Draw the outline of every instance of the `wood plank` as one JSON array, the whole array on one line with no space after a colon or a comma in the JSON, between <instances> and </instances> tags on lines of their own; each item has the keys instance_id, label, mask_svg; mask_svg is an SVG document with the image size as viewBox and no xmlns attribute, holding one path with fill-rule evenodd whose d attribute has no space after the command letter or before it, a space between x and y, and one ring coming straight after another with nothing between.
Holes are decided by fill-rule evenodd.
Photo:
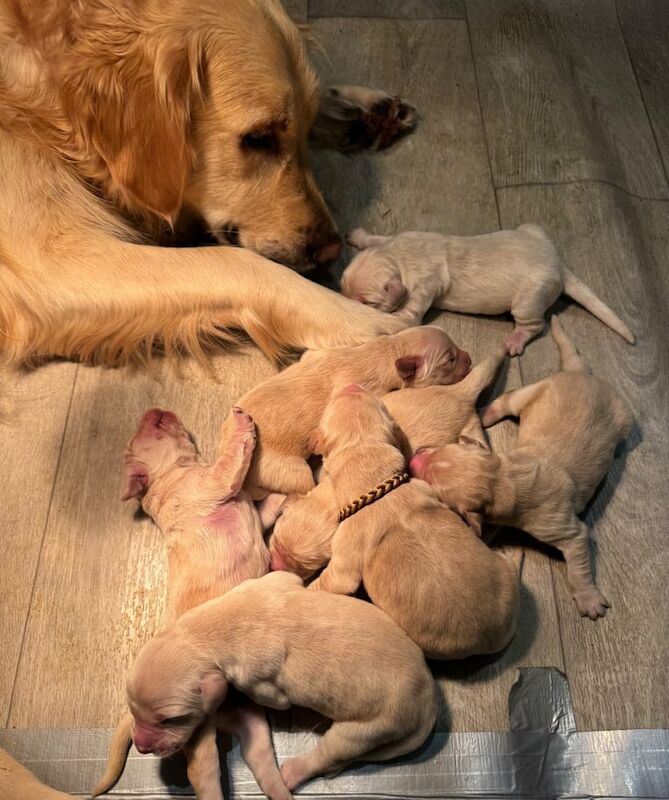
<instances>
[{"instance_id":1,"label":"wood plank","mask_svg":"<svg viewBox=\"0 0 669 800\"><path fill-rule=\"evenodd\" d=\"M438 18L464 18L463 0L309 0L309 18L324 17L380 17L425 19Z\"/></svg>"},{"instance_id":2,"label":"wood plank","mask_svg":"<svg viewBox=\"0 0 669 800\"><path fill-rule=\"evenodd\" d=\"M569 186L516 188L498 192L503 225L510 227L530 220L544 224L553 237L567 264L628 322L639 338L637 346L630 346L579 307L570 306L562 316L564 326L596 374L611 381L634 409L638 425L587 513L586 520L594 529L597 581L613 606L606 618L595 623L579 618L566 587L564 563L554 561L553 568L566 667L579 730L666 727L669 723L669 688L665 677L669 651L665 627L668 614L669 548L666 535L669 422L666 411L666 399L669 388L669 341L666 335L666 320L669 314L669 278L666 273L666 256L669 246L669 203L636 200L609 186L581 184ZM520 364L524 384L542 378L558 365L553 341L546 337L530 345Z\"/></svg>"},{"instance_id":3,"label":"wood plank","mask_svg":"<svg viewBox=\"0 0 669 800\"><path fill-rule=\"evenodd\" d=\"M416 131L387 151L350 157L335 152L319 151L314 154L315 173L342 233L360 224L382 234L410 229L473 234L495 230L497 218L481 122L466 25L458 20L413 21L350 19L317 19L309 26L326 51L331 67L323 66L324 83L347 83L384 88L416 106L422 118Z\"/></svg>"},{"instance_id":4,"label":"wood plank","mask_svg":"<svg viewBox=\"0 0 669 800\"><path fill-rule=\"evenodd\" d=\"M616 184L633 194L664 199L669 196L667 182L618 24L614 0L592 0L586 4L575 0L467 0L467 11L484 117L496 186L595 179Z\"/></svg>"},{"instance_id":5,"label":"wood plank","mask_svg":"<svg viewBox=\"0 0 669 800\"><path fill-rule=\"evenodd\" d=\"M273 371L255 349L217 360L218 384L195 368L185 368L183 381L166 371L161 384L145 374L82 367L77 378L54 494L8 724L19 727L103 727L115 725L124 699L124 677L140 645L153 634L161 619L164 596L165 556L161 533L149 520L136 518L136 503L121 503L121 454L143 411L158 404L180 414L207 456L214 455L218 429L233 402L248 388Z\"/></svg>"},{"instance_id":6,"label":"wood plank","mask_svg":"<svg viewBox=\"0 0 669 800\"><path fill-rule=\"evenodd\" d=\"M417 132L386 153L348 158L337 153L318 153L317 173L343 230L362 224L374 231L390 233L408 229L431 230L469 235L498 229L498 219L488 165L466 26L461 21L401 22L387 20L315 20L313 30L327 51L337 81L379 86L394 90L418 107L423 117ZM527 556L523 577L525 588L518 637L503 656L485 663L476 660L451 668L435 664L445 701L440 720L440 729L465 730L508 730L507 697L518 665L562 665L550 569L546 559L531 551ZM468 349L476 363L500 345L511 328L508 320L443 313L434 316L460 346ZM509 447L516 429L510 422L493 431L495 447ZM521 385L517 360L509 368L506 385L509 389ZM365 59L351 57L350 41L356 41ZM296 725L308 726L312 719L296 716Z\"/></svg>"},{"instance_id":7,"label":"wood plank","mask_svg":"<svg viewBox=\"0 0 669 800\"><path fill-rule=\"evenodd\" d=\"M308 0L281 0L281 2L289 16L297 23L304 23L307 21L308 13L308 7L309 3Z\"/></svg>"},{"instance_id":8,"label":"wood plank","mask_svg":"<svg viewBox=\"0 0 669 800\"><path fill-rule=\"evenodd\" d=\"M619 19L635 72L645 103L665 168L665 173L669 172L669 101L667 95L667 85L669 85L669 5L663 0L618 0Z\"/></svg>"},{"instance_id":9,"label":"wood plank","mask_svg":"<svg viewBox=\"0 0 669 800\"><path fill-rule=\"evenodd\" d=\"M0 653L0 726L6 726L36 571L51 499L76 369L72 364L54 363L33 372L2 374L2 398L6 403L6 424L0 423L0 505L1 511L0 528L2 545L0 563L0 639L3 643Z\"/></svg>"}]
</instances>

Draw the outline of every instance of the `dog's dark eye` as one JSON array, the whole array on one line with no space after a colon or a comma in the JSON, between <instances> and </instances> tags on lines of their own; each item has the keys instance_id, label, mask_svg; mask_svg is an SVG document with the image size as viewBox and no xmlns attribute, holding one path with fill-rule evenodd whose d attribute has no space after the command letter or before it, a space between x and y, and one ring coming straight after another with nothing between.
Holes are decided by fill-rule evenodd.
<instances>
[{"instance_id":1,"label":"dog's dark eye","mask_svg":"<svg viewBox=\"0 0 669 800\"><path fill-rule=\"evenodd\" d=\"M241 145L244 150L250 151L273 152L278 149L278 140L276 134L270 131L253 131L246 134L241 137Z\"/></svg>"}]
</instances>

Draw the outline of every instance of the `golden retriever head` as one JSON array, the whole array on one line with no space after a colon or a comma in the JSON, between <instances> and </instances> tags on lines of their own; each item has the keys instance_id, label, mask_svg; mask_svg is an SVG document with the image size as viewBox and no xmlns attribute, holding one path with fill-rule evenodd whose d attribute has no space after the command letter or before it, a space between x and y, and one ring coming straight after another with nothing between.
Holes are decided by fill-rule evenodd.
<instances>
[{"instance_id":1,"label":"golden retriever head","mask_svg":"<svg viewBox=\"0 0 669 800\"><path fill-rule=\"evenodd\" d=\"M244 246L300 269L336 257L340 249L339 239L307 162L307 136L317 110L319 92L316 77L308 62L304 39L276 0L142 0L83 0L79 4L55 0L34 12L28 4L15 12L16 32L32 45L22 58L33 60L36 49L47 73L38 79L50 85L49 96L42 99L42 137L51 129L51 143L112 199L135 216L157 216L173 224L184 208L200 216L218 241ZM36 127L29 119L26 128L34 132Z\"/></svg>"}]
</instances>

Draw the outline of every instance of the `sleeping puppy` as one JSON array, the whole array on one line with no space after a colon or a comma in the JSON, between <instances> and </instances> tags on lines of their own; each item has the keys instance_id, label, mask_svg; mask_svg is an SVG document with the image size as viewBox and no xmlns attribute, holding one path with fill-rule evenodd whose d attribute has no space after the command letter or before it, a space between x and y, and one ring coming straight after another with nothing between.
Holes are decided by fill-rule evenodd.
<instances>
[{"instance_id":1,"label":"sleeping puppy","mask_svg":"<svg viewBox=\"0 0 669 800\"><path fill-rule=\"evenodd\" d=\"M514 229L472 237L445 236L433 233L406 232L393 236L376 236L358 228L349 235L350 244L361 250L344 272L341 284L342 294L384 311L394 312L413 323L419 323L430 307L468 313L499 314L511 311L516 327L504 344L510 356L521 354L526 344L544 330L544 313L563 292L575 300L629 342L634 344L634 337L623 321L562 263L553 244L541 227L527 224Z\"/></svg>"},{"instance_id":2,"label":"sleeping puppy","mask_svg":"<svg viewBox=\"0 0 669 800\"><path fill-rule=\"evenodd\" d=\"M412 459L410 467L413 474L429 482L443 501L461 511L481 511L492 521L522 529L544 542L558 548L564 554L571 591L580 614L594 620L606 613L609 603L595 585L591 571L587 527L578 517L612 463L616 445L628 435L634 422L631 411L609 384L591 375L556 319L552 317L552 333L559 350L563 370L539 382L502 395L482 412L483 425L489 426L507 416L519 416L520 422L516 447L510 453L498 456L483 450L470 440L432 451L421 452Z\"/></svg>"},{"instance_id":3,"label":"sleeping puppy","mask_svg":"<svg viewBox=\"0 0 669 800\"><path fill-rule=\"evenodd\" d=\"M492 381L504 357L501 352L488 358L473 368L463 380L455 384L403 389L389 393L381 399L395 422L404 453L407 458L421 448L436 447L455 442L462 433L480 441L483 446L487 446L475 405L479 395ZM271 568L292 571L307 580L330 559L332 540L337 529L339 508L330 479L322 475L320 483L306 495L294 495L287 499L281 508L281 515L276 522L270 542ZM470 513L467 517L468 523L480 533L479 514Z\"/></svg>"},{"instance_id":4,"label":"sleeping puppy","mask_svg":"<svg viewBox=\"0 0 669 800\"><path fill-rule=\"evenodd\" d=\"M134 717L136 738L143 750L166 756L182 748L198 725L220 706L231 684L260 704L284 710L295 704L313 709L334 721L313 750L284 762L280 772L290 790L316 775L338 771L358 760L385 760L409 753L426 741L436 717L436 687L419 649L387 616L369 604L355 599L308 593L297 576L282 572L250 580L222 596L186 613L169 629L155 637L140 652L127 680L128 701Z\"/></svg>"},{"instance_id":5,"label":"sleeping puppy","mask_svg":"<svg viewBox=\"0 0 669 800\"><path fill-rule=\"evenodd\" d=\"M326 408L318 433L319 449L324 456L324 472L331 481L341 514L355 512L341 521L333 539L331 561L308 590L353 594L363 582L368 596L418 644L429 658L449 659L497 652L507 644L514 633L519 601L519 575L511 559L486 547L454 512L442 504L424 482L407 480L404 457L396 444L394 424L381 401L360 386L352 385L336 394ZM367 506L362 499L379 498Z\"/></svg>"},{"instance_id":6,"label":"sleeping puppy","mask_svg":"<svg viewBox=\"0 0 669 800\"><path fill-rule=\"evenodd\" d=\"M260 577L268 571L269 558L259 517L252 502L241 489L255 445L254 421L235 407L228 419L224 432L224 446L215 464L209 465L201 458L179 419L172 412L153 409L144 414L124 456L126 487L122 499L141 498L143 508L162 529L166 540L169 568L167 618L172 622L190 609L225 593L248 578ZM274 755L268 723L264 711L251 703L245 706L231 705L207 717L193 739L184 743L188 766L188 777L200 800L223 800L216 734L218 728L240 739L241 752L264 793L275 800L288 800L291 796L281 779ZM120 779L132 737L139 752L146 752L132 716L128 713L118 724L112 743L106 772L93 792L93 797L107 791Z\"/></svg>"},{"instance_id":7,"label":"sleeping puppy","mask_svg":"<svg viewBox=\"0 0 669 800\"><path fill-rule=\"evenodd\" d=\"M312 453L310 438L317 426L332 392L356 380L378 394L404 387L454 383L465 377L471 365L470 356L457 347L443 330L434 326L426 326L383 337L357 347L307 353L301 361L260 384L241 398L237 405L254 418L258 434L258 442L245 487L258 500L270 491L288 494L307 492L315 486L311 469L306 460Z\"/></svg>"}]
</instances>

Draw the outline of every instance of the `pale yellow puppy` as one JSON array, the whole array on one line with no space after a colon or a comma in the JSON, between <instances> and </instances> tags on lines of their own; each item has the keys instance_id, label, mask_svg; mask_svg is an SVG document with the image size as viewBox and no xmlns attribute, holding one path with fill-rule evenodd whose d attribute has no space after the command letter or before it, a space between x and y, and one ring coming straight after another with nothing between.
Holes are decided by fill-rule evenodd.
<instances>
[{"instance_id":1,"label":"pale yellow puppy","mask_svg":"<svg viewBox=\"0 0 669 800\"><path fill-rule=\"evenodd\" d=\"M164 756L179 750L204 718L219 706L231 684L260 704L283 710L295 705L311 708L334 721L313 750L283 762L281 773L290 790L316 775L338 771L358 760L385 760L409 753L421 745L432 731L436 715L436 687L419 648L382 612L362 600L306 592L299 577L283 571L245 582L219 599L212 600L183 615L171 628L155 637L141 650L128 678L128 702L148 748Z\"/></svg>"},{"instance_id":2,"label":"pale yellow puppy","mask_svg":"<svg viewBox=\"0 0 669 800\"><path fill-rule=\"evenodd\" d=\"M458 515L442 504L424 482L410 480L341 522L332 541L332 560L308 589L352 595L363 582L369 598L399 624L429 657L448 659L497 652L509 642L515 630L519 599L519 574L510 558L485 546ZM340 509L375 490L383 482L406 469L405 458L397 446L393 422L381 401L355 384L340 391L328 405L319 428L320 449L324 457L324 473L332 482Z\"/></svg>"},{"instance_id":3,"label":"pale yellow puppy","mask_svg":"<svg viewBox=\"0 0 669 800\"><path fill-rule=\"evenodd\" d=\"M434 326L426 326L383 337L357 347L307 353L299 362L260 384L241 398L237 404L254 419L258 435L258 441L245 487L258 500L269 492L304 494L314 487L314 479L307 458L312 454L311 437L317 426L332 392L354 381L369 387L376 395L404 387L454 383L465 377L472 365L469 355L457 347L443 330Z\"/></svg>"},{"instance_id":4,"label":"pale yellow puppy","mask_svg":"<svg viewBox=\"0 0 669 800\"><path fill-rule=\"evenodd\" d=\"M241 489L255 445L255 431L252 419L238 409L233 409L224 429L224 446L216 462L210 465L200 456L182 423L172 412L152 408L144 414L124 456L125 487L123 499L140 498L143 508L163 530L168 553L168 581L167 620L173 621L191 608L225 593L248 578L263 576L269 569L269 554L264 542L260 518L252 501ZM264 710L251 703L226 703L226 707L209 716L192 739L185 744L188 776L199 800L223 800L216 729L237 736L245 760L265 794L273 800L289 800L291 795L281 779L273 751L269 726ZM93 796L106 792L118 781L124 768L131 739L140 752L148 752L141 730L134 729L132 715L126 714L119 723L112 740L106 771L93 792Z\"/></svg>"},{"instance_id":5,"label":"pale yellow puppy","mask_svg":"<svg viewBox=\"0 0 669 800\"><path fill-rule=\"evenodd\" d=\"M482 422L488 427L507 415L520 417L517 445L510 453L496 456L469 442L420 453L411 460L412 472L430 483L443 501L460 511L481 511L492 521L522 529L544 542L558 548L564 554L572 595L581 614L594 620L605 614L609 603L595 585L590 564L588 528L579 516L613 462L615 446L629 435L633 422L632 413L625 402L608 383L591 375L556 319L552 317L552 333L560 353L562 371L539 382L502 395L482 412Z\"/></svg>"},{"instance_id":6,"label":"pale yellow puppy","mask_svg":"<svg viewBox=\"0 0 669 800\"><path fill-rule=\"evenodd\" d=\"M492 381L504 357L502 350L474 367L464 379L455 384L403 389L385 394L383 402L397 424L403 451L408 459L419 448L440 446L456 441L461 432L485 444L485 439L475 404L479 395ZM283 569L295 572L305 580L327 563L331 554L331 544L338 525L338 508L331 481L326 477L321 477L320 483L305 496L293 495L283 504L270 541L270 551L273 570ZM477 524L476 514L471 514L471 523Z\"/></svg>"},{"instance_id":7,"label":"pale yellow puppy","mask_svg":"<svg viewBox=\"0 0 669 800\"><path fill-rule=\"evenodd\" d=\"M499 314L511 311L516 327L505 343L509 355L520 355L528 342L544 330L544 313L563 293L574 299L629 342L634 343L634 336L624 322L563 264L552 242L541 227L526 223L515 229L468 237L409 231L392 236L373 235L362 229L352 231L348 239L360 252L344 271L341 284L342 294L381 310L392 312L414 324L419 323L430 307L469 313Z\"/></svg>"}]
</instances>

